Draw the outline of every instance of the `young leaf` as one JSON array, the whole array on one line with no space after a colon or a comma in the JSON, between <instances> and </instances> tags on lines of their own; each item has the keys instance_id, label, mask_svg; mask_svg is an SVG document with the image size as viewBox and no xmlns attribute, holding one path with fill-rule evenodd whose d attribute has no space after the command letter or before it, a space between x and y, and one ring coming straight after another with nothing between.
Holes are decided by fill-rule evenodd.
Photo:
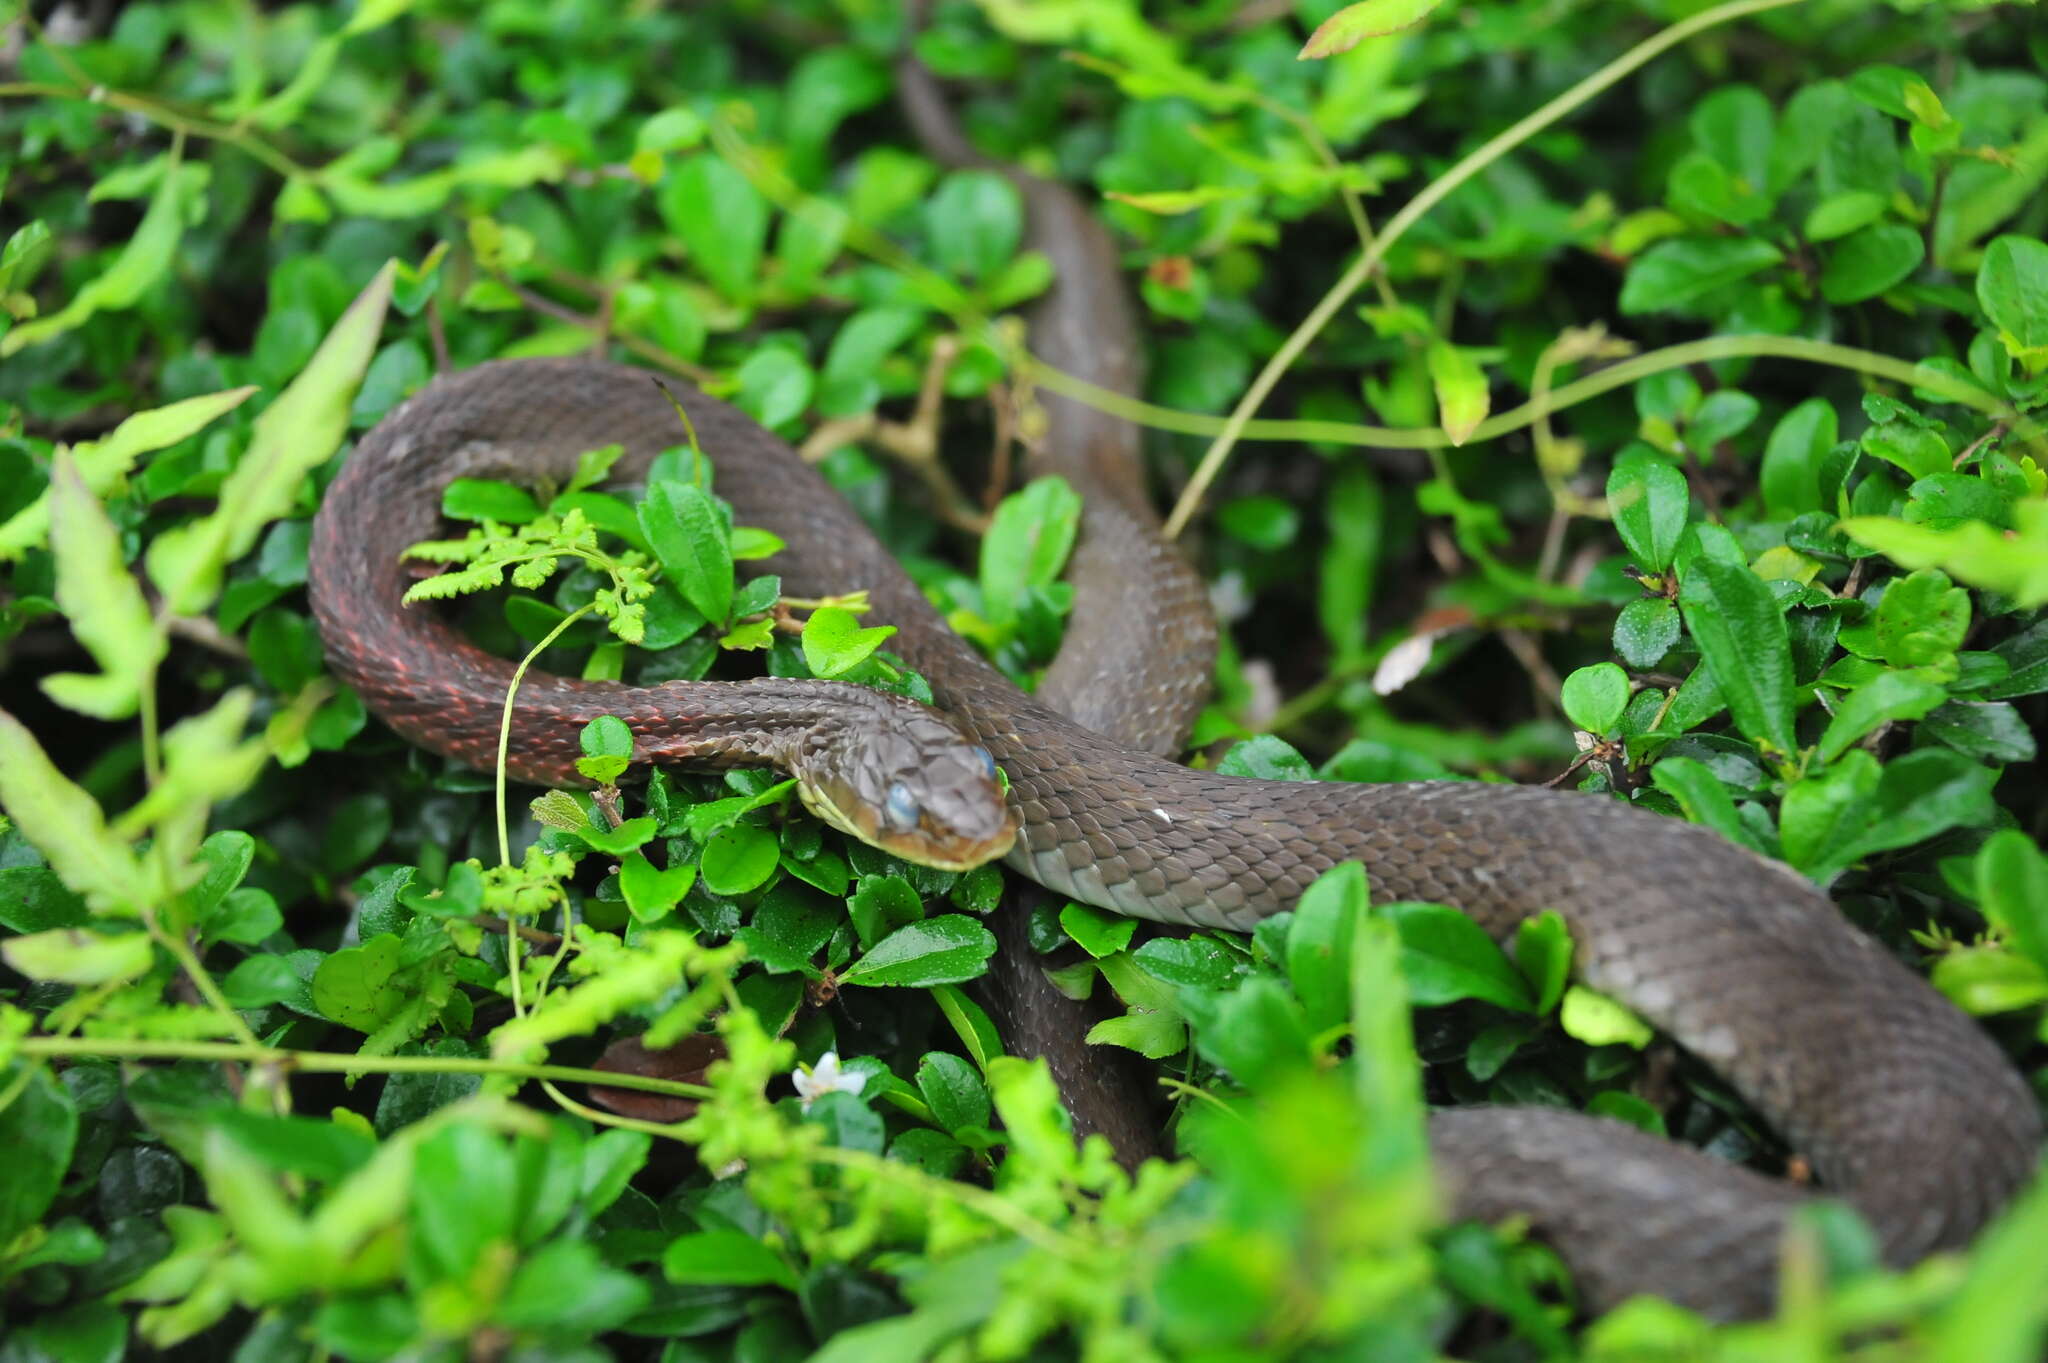
<instances>
[{"instance_id":1,"label":"young leaf","mask_svg":"<svg viewBox=\"0 0 2048 1363\"><path fill-rule=\"evenodd\" d=\"M1438 403L1439 421L1454 447L1462 445L1480 423L1484 421L1490 409L1490 395L1484 371L1470 352L1440 340L1431 344L1427 353L1427 361Z\"/></svg>"},{"instance_id":2,"label":"young leaf","mask_svg":"<svg viewBox=\"0 0 2048 1363\"><path fill-rule=\"evenodd\" d=\"M156 668L167 652L167 636L157 629L141 591L122 559L118 533L96 497L86 488L70 455L60 455L53 465L51 483L51 535L56 564L56 598L77 638L103 669L102 674L58 673L41 682L46 695L68 708L104 720L124 719L136 711L142 688L153 685Z\"/></svg>"},{"instance_id":3,"label":"young leaf","mask_svg":"<svg viewBox=\"0 0 2048 1363\"><path fill-rule=\"evenodd\" d=\"M98 312L130 308L169 271L184 230L185 200L200 185L202 173L199 168L167 163L143 219L111 265L81 288L59 312L17 325L0 338L0 359L80 326Z\"/></svg>"},{"instance_id":4,"label":"young leaf","mask_svg":"<svg viewBox=\"0 0 2048 1363\"><path fill-rule=\"evenodd\" d=\"M1397 32L1421 23L1442 0L1362 0L1338 11L1321 23L1297 55L1298 60L1322 59L1349 51L1367 39Z\"/></svg>"},{"instance_id":5,"label":"young leaf","mask_svg":"<svg viewBox=\"0 0 2048 1363\"><path fill-rule=\"evenodd\" d=\"M1562 688L1561 703L1567 717L1577 728L1596 736L1608 735L1615 729L1627 707L1630 691L1628 675L1613 663L1601 663L1577 669L1565 678Z\"/></svg>"},{"instance_id":6,"label":"young leaf","mask_svg":"<svg viewBox=\"0 0 2048 1363\"><path fill-rule=\"evenodd\" d=\"M841 607L828 606L817 609L807 620L801 637L805 660L814 675L824 679L843 676L871 656L880 644L896 633L896 626L861 627L853 613Z\"/></svg>"},{"instance_id":7,"label":"young leaf","mask_svg":"<svg viewBox=\"0 0 2048 1363\"><path fill-rule=\"evenodd\" d=\"M94 913L135 916L151 898L150 886L126 841L110 832L98 803L57 769L30 731L5 710L0 710L0 807L39 850L66 886L83 897Z\"/></svg>"},{"instance_id":8,"label":"young leaf","mask_svg":"<svg viewBox=\"0 0 2048 1363\"><path fill-rule=\"evenodd\" d=\"M150 546L147 557L148 572L173 610L187 615L203 611L217 596L226 566L248 552L265 526L288 510L304 476L329 458L348 429L350 403L374 352L392 287L395 266L387 262L341 317L302 372L255 421L250 445L221 487L218 506L212 514L162 533Z\"/></svg>"}]
</instances>

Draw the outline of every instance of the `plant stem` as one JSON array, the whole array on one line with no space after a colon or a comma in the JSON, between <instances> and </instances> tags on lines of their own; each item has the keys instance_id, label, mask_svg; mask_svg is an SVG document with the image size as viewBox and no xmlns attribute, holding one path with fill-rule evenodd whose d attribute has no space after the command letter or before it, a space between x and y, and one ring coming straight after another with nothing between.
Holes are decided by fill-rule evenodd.
<instances>
[{"instance_id":1,"label":"plant stem","mask_svg":"<svg viewBox=\"0 0 2048 1363\"><path fill-rule=\"evenodd\" d=\"M1164 529L1168 539L1177 536L1197 507L1254 414L1302 352L1371 275L1391 247L1426 214L1482 170L1660 54L1704 30L1741 17L1793 4L1800 0L1730 0L1663 30L1566 90L1479 147L1414 197L1384 225L1375 243L1358 258L1262 368L1203 457Z\"/></svg>"},{"instance_id":2,"label":"plant stem","mask_svg":"<svg viewBox=\"0 0 2048 1363\"><path fill-rule=\"evenodd\" d=\"M582 1083L702 1100L715 1096L709 1087L636 1075L576 1067L460 1057L410 1056L362 1056L273 1048L261 1044L90 1038L31 1037L16 1042L19 1052L27 1056L143 1060L193 1060L213 1062L239 1062L314 1073L367 1074L472 1074L535 1081Z\"/></svg>"}]
</instances>

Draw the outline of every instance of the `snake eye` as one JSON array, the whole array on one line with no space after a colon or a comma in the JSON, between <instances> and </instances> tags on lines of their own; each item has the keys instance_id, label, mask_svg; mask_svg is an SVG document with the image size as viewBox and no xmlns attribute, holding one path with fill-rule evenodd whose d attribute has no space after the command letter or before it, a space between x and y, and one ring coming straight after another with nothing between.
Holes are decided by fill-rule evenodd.
<instances>
[{"instance_id":1,"label":"snake eye","mask_svg":"<svg viewBox=\"0 0 2048 1363\"><path fill-rule=\"evenodd\" d=\"M984 776L991 781L995 781L997 777L997 765L993 756L987 748L976 746L973 751L983 769Z\"/></svg>"},{"instance_id":2,"label":"snake eye","mask_svg":"<svg viewBox=\"0 0 2048 1363\"><path fill-rule=\"evenodd\" d=\"M890 785L882 809L883 821L893 831L906 833L915 829L919 820L921 809L916 797L908 785L900 781Z\"/></svg>"}]
</instances>

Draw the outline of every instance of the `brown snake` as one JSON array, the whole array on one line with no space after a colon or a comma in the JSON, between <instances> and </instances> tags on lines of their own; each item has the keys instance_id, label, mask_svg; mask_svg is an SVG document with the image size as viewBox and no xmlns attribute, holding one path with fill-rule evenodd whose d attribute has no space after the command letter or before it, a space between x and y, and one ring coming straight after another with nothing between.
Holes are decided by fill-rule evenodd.
<instances>
[{"instance_id":1,"label":"brown snake","mask_svg":"<svg viewBox=\"0 0 2048 1363\"><path fill-rule=\"evenodd\" d=\"M1242 929L1287 907L1318 874L1345 859L1365 864L1376 899L1451 903L1501 939L1544 908L1562 912L1577 943L1576 978L1619 999L1714 1067L1810 1161L1823 1186L1867 1216L1893 1263L1964 1243L2037 1168L2039 1108L2010 1062L1979 1029L1792 872L1692 826L1598 797L1477 783L1258 782L1191 770L1166 759L1202 697L1214 632L1200 581L1157 535L1127 425L1051 399L1045 466L1073 480L1086 500L1075 619L1045 691L1085 723L1021 693L957 637L855 515L785 443L721 402L680 392L736 515L789 545L771 564L792 596L868 588L879 620L900 628L890 645L929 680L943 715L823 683L773 681L629 686L528 674L514 714L510 770L525 781L571 784L580 724L613 713L632 725L638 758L713 766L774 761L800 771L835 813L949 861L1005 844L1010 829L980 763L983 744L1010 777L1011 866L1057 893L1154 921ZM330 489L314 526L310 594L334 672L401 736L480 767L492 766L509 663L479 651L432 611L403 609L402 549L437 533L439 489L457 475L563 481L584 449L623 443L615 480L631 484L678 434L676 414L643 372L594 361L497 362L437 380L365 436ZM1566 1256L1594 1309L1649 1290L1722 1317L1769 1309L1783 1221L1808 1192L1607 1120L1547 1109L1452 1109L1432 1117L1432 1153L1458 1215L1494 1219L1521 1213ZM1023 179L1037 245L1054 258L1060 283L1033 323L1038 352L1054 364L1129 388L1138 354L1113 249L1086 209L1060 187Z\"/></svg>"}]
</instances>

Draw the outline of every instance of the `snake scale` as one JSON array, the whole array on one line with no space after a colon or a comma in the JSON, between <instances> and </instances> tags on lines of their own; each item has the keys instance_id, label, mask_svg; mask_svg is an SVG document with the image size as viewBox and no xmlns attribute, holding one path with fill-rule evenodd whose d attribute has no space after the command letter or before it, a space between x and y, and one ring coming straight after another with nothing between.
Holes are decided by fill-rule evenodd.
<instances>
[{"instance_id":1,"label":"snake scale","mask_svg":"<svg viewBox=\"0 0 2048 1363\"><path fill-rule=\"evenodd\" d=\"M940 847L1008 845L1008 865L1057 894L1154 921L1243 930L1290 905L1317 875L1345 859L1365 864L1375 900L1432 900L1459 907L1498 939L1544 908L1561 911L1576 941L1575 978L1622 1001L1718 1071L1809 1161L1823 1188L1861 1210L1895 1264L1966 1242L2037 1168L2041 1112L2015 1068L1985 1034L1794 873L1699 828L1601 797L1482 783L1261 782L1192 770L1169 760L1205 690L1215 631L1200 580L1156 530L1129 426L1051 397L1040 467L1071 479L1085 497L1074 622L1040 698L1024 695L959 639L848 506L783 442L732 408L687 388L679 393L737 516L788 545L767 568L797 597L866 588L896 650L930 681L940 715L829 684L772 680L637 687L528 673L514 711L510 770L528 782L572 784L579 726L601 713L627 720L640 757L705 765L776 762L833 785L836 802L910 803L914 833ZM314 525L309 591L333 672L405 739L480 767L492 766L509 663L478 650L433 611L403 608L402 549L437 533L440 488L456 476L565 481L582 450L622 443L614 481L631 485L679 434L675 411L642 371L590 360L520 360L443 376L392 412L360 442L329 490ZM1719 1317L1752 1316L1771 1307L1783 1222L1812 1192L1603 1119L1551 1109L1465 1108L1432 1115L1431 1153L1460 1217L1524 1217L1567 1258L1592 1309L1650 1290ZM1063 187L1021 176L1035 245L1054 259L1058 284L1033 317L1033 344L1050 363L1131 389L1139 350L1113 247L1086 208ZM971 155L914 72L903 87L912 124L952 160ZM978 761L984 746L1010 778L1009 809L992 804Z\"/></svg>"}]
</instances>

